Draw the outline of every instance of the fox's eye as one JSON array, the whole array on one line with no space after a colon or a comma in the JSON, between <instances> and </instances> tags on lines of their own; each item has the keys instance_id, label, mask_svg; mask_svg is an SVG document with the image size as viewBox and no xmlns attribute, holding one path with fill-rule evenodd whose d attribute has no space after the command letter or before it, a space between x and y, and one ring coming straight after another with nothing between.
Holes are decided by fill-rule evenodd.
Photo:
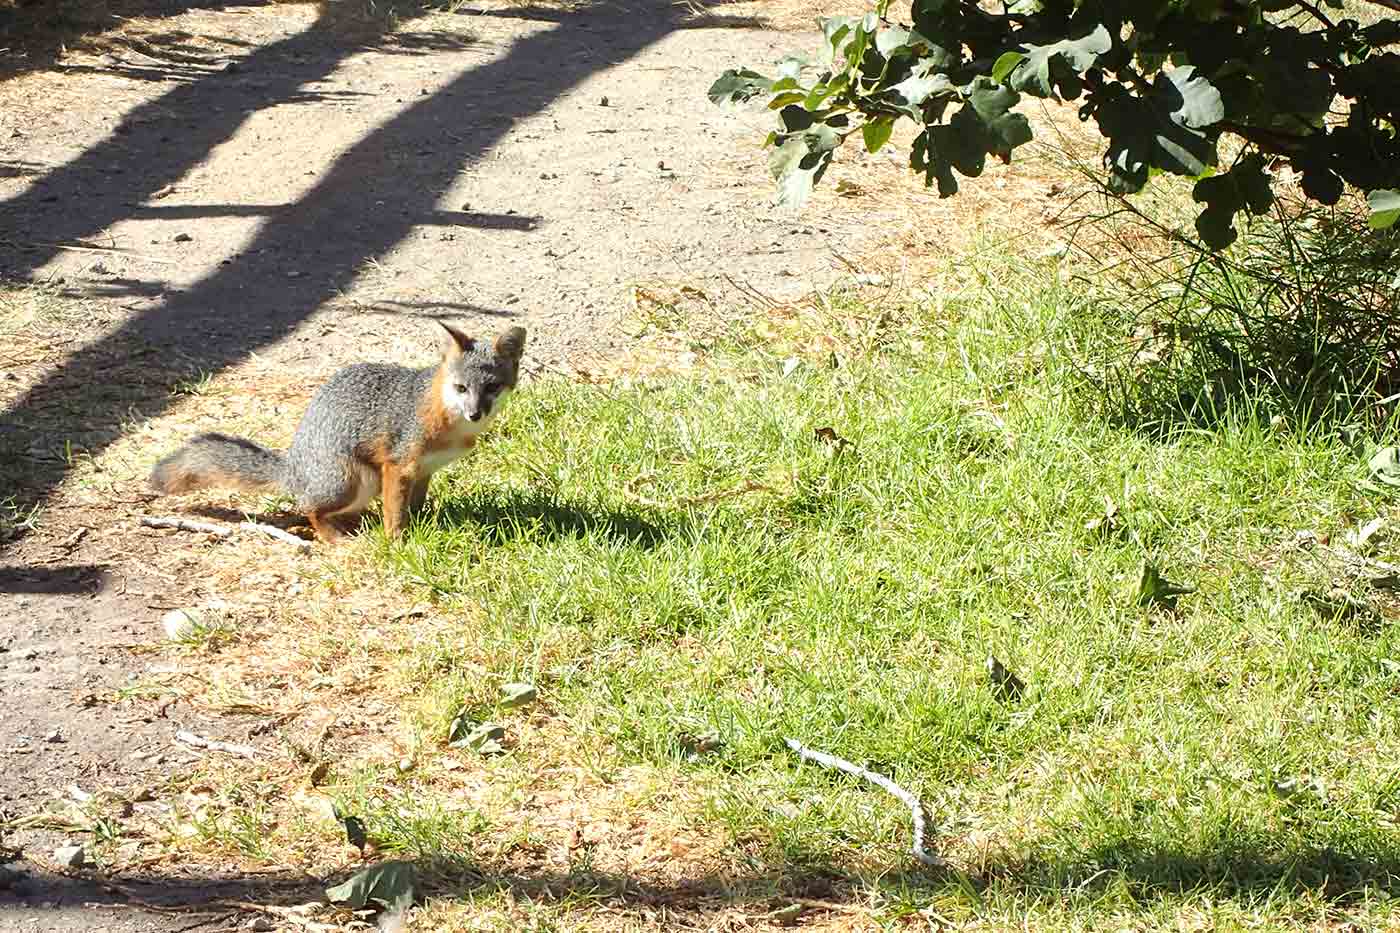
<instances>
[{"instance_id":1,"label":"fox's eye","mask_svg":"<svg viewBox=\"0 0 1400 933\"><path fill-rule=\"evenodd\" d=\"M463 384L459 383L454 386L455 391L459 394L465 394L468 388Z\"/></svg>"}]
</instances>

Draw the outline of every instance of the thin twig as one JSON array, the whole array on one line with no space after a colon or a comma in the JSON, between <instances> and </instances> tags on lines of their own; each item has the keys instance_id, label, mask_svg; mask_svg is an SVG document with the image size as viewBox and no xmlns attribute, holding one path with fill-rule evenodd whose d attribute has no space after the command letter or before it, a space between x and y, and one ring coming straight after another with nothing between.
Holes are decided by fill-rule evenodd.
<instances>
[{"instance_id":1,"label":"thin twig","mask_svg":"<svg viewBox=\"0 0 1400 933\"><path fill-rule=\"evenodd\" d=\"M623 494L638 504L656 508L686 507L713 503L719 501L758 491L774 492L771 487L753 480L746 480L737 486L727 490L717 490L697 496L683 498L669 503L643 496L636 491L636 486L654 481L656 477L644 474L623 485Z\"/></svg>"},{"instance_id":2,"label":"thin twig","mask_svg":"<svg viewBox=\"0 0 1400 933\"><path fill-rule=\"evenodd\" d=\"M251 521L243 521L239 527L259 533L291 545L304 553L309 553L311 549L311 542L276 527Z\"/></svg>"},{"instance_id":3,"label":"thin twig","mask_svg":"<svg viewBox=\"0 0 1400 933\"><path fill-rule=\"evenodd\" d=\"M176 733L175 740L184 744L213 751L219 751L250 759L257 759L257 751L250 746L241 745L208 739L190 732L182 730Z\"/></svg>"},{"instance_id":4,"label":"thin twig","mask_svg":"<svg viewBox=\"0 0 1400 933\"><path fill-rule=\"evenodd\" d=\"M944 863L942 859L927 852L924 846L925 830L925 813L923 805L914 795L886 777L858 766L846 760L833 755L808 748L795 739L786 738L784 743L803 759L859 777L880 787L903 802L910 809L913 831L912 852L919 861L931 867L942 867Z\"/></svg>"},{"instance_id":5,"label":"thin twig","mask_svg":"<svg viewBox=\"0 0 1400 933\"><path fill-rule=\"evenodd\" d=\"M41 242L34 245L56 248L70 251L103 254L113 253L160 264L175 265L175 260L136 252L115 247L105 247L89 245L82 245L48 242Z\"/></svg>"},{"instance_id":6,"label":"thin twig","mask_svg":"<svg viewBox=\"0 0 1400 933\"><path fill-rule=\"evenodd\" d=\"M171 516L167 517L156 517L144 516L139 520L142 526L154 528L169 528L175 530L210 534L220 538L229 538L233 533L233 529L226 526L219 525Z\"/></svg>"},{"instance_id":7,"label":"thin twig","mask_svg":"<svg viewBox=\"0 0 1400 933\"><path fill-rule=\"evenodd\" d=\"M141 525L154 528L168 528L176 530L210 534L223 539L230 537L238 529L252 531L293 546L303 553L309 553L311 549L311 542L278 528L265 524L249 521L241 522L236 528L172 516L162 517L143 516L140 520Z\"/></svg>"}]
</instances>

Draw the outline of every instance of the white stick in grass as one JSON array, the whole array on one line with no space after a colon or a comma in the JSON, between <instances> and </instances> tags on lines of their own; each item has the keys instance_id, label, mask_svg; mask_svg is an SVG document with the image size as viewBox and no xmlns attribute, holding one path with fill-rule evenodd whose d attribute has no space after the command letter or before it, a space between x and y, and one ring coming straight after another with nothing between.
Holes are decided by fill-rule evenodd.
<instances>
[{"instance_id":1,"label":"white stick in grass","mask_svg":"<svg viewBox=\"0 0 1400 933\"><path fill-rule=\"evenodd\" d=\"M917 797L886 777L858 766L846 760L833 755L808 748L795 739L787 738L784 742L803 759L814 762L824 767L841 771L875 784L903 802L910 810L912 822L912 852L921 863L938 868L944 864L940 858L927 852L924 846L926 824L924 807Z\"/></svg>"}]
</instances>

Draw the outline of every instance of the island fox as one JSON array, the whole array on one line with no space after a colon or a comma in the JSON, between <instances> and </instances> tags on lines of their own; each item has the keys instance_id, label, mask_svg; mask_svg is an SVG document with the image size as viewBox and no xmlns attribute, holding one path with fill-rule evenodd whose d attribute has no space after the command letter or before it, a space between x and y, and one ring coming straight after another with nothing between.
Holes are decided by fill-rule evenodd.
<instances>
[{"instance_id":1,"label":"island fox","mask_svg":"<svg viewBox=\"0 0 1400 933\"><path fill-rule=\"evenodd\" d=\"M384 528L392 538L400 535L409 517L424 503L432 473L466 454L489 424L516 383L527 332L514 326L492 340L475 339L444 323L446 350L439 365L418 369L382 364L355 364L340 369L314 394L286 453L267 449L246 439L215 433L200 434L155 465L148 481L161 493L180 493L208 487L282 491L295 497L297 509L307 516L318 538L333 543L352 529L373 499L382 494Z\"/></svg>"}]
</instances>

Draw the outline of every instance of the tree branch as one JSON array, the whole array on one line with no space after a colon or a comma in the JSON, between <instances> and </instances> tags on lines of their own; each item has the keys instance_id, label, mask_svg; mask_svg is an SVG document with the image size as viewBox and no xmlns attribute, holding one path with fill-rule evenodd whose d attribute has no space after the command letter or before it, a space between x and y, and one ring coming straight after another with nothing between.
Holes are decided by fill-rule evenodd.
<instances>
[{"instance_id":1,"label":"tree branch","mask_svg":"<svg viewBox=\"0 0 1400 933\"><path fill-rule=\"evenodd\" d=\"M1304 152L1312 138L1319 134L1301 135L1287 133L1262 127L1228 121L1223 121L1217 125L1223 130L1239 136L1263 150L1278 155L1297 155Z\"/></svg>"},{"instance_id":2,"label":"tree branch","mask_svg":"<svg viewBox=\"0 0 1400 933\"><path fill-rule=\"evenodd\" d=\"M1315 5L1304 0L1296 0L1297 4L1328 28L1334 28L1334 23Z\"/></svg>"}]
</instances>

